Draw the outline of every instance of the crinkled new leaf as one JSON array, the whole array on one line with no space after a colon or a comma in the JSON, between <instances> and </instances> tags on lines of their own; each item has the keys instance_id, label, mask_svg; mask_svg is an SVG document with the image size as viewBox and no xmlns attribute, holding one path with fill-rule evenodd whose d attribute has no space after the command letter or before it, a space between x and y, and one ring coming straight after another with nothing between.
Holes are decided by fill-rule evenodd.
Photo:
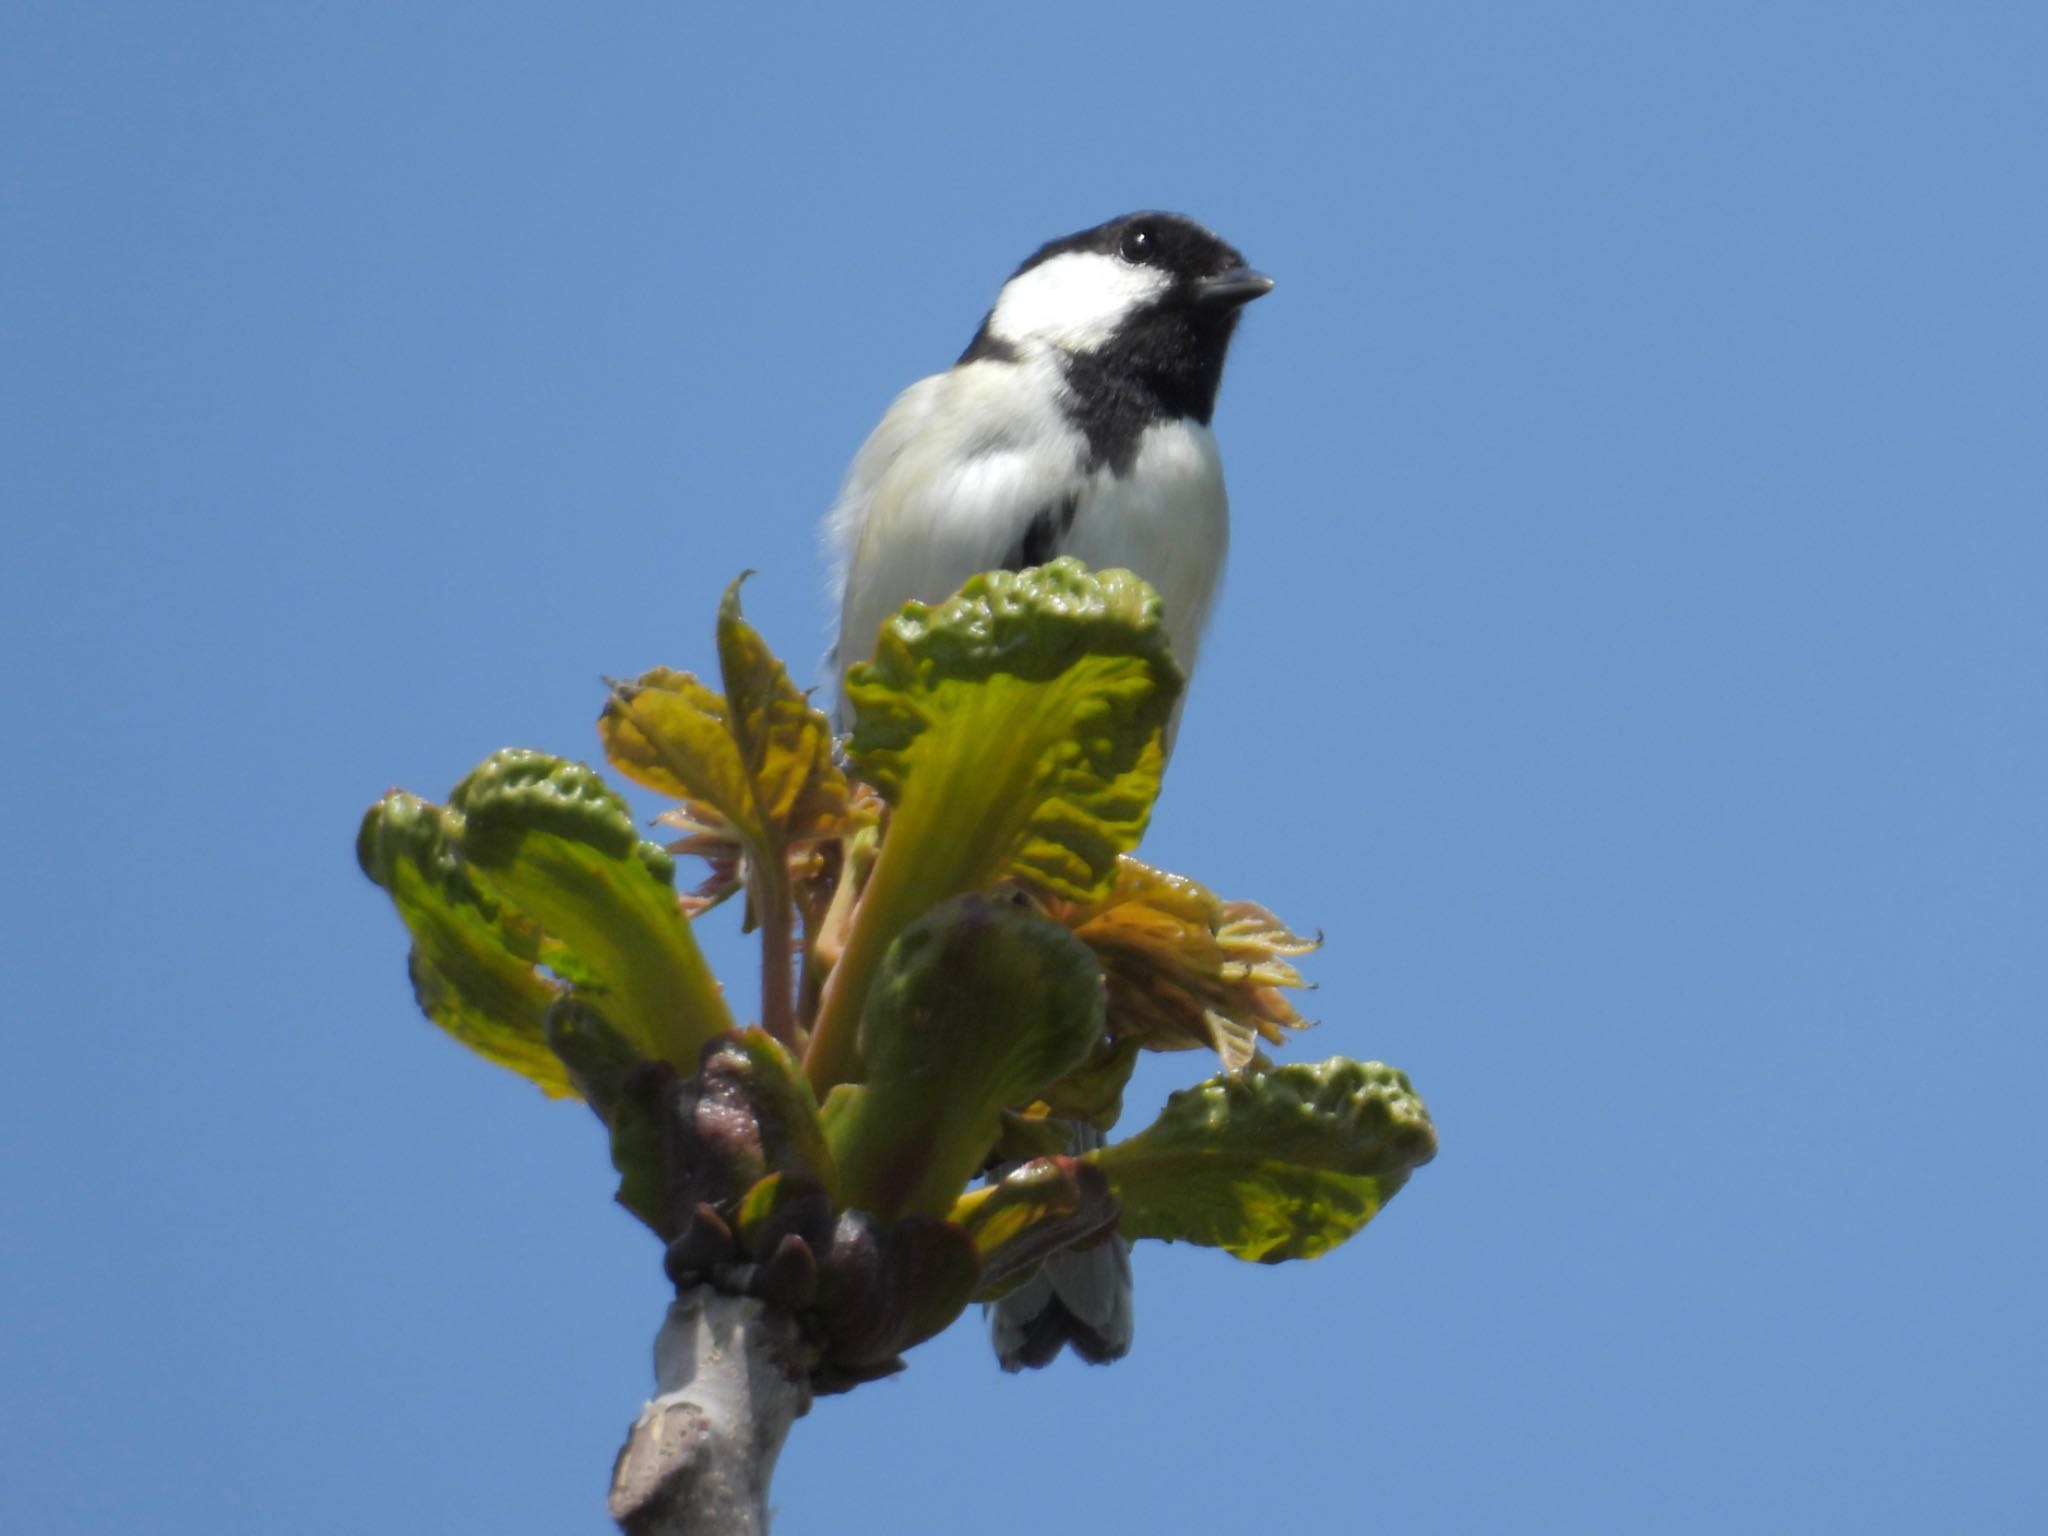
<instances>
[{"instance_id":1,"label":"crinkled new leaf","mask_svg":"<svg viewBox=\"0 0 2048 1536\"><path fill-rule=\"evenodd\" d=\"M455 849L461 818L405 792L395 791L373 805L364 817L356 847L364 874L389 894L413 939L410 968L418 1004L431 1020L477 1053L528 1078L552 1097L575 1096L570 1076L549 1047L543 1023L563 989L537 972L543 942L539 929L476 884Z\"/></svg>"},{"instance_id":2,"label":"crinkled new leaf","mask_svg":"<svg viewBox=\"0 0 2048 1536\"><path fill-rule=\"evenodd\" d=\"M828 988L807 1068L820 1089L860 1076L852 1029L881 956L909 924L950 896L987 888L1010 873L1076 900L1088 899L1112 880L1117 856L1135 846L1145 829L1163 765L1162 734L1183 683L1166 645L1157 594L1128 571L1092 572L1065 557L1034 570L976 575L955 596L934 607L912 602L883 627L873 662L850 668L846 688L857 718L848 750L861 774L894 806L889 828L846 949Z\"/></svg>"},{"instance_id":3,"label":"crinkled new leaf","mask_svg":"<svg viewBox=\"0 0 2048 1536\"><path fill-rule=\"evenodd\" d=\"M1119 1227L1125 1236L1188 1241L1224 1249L1239 1258L1264 1262L1317 1257L1357 1233L1437 1147L1428 1114L1403 1073L1381 1064L1333 1058L1318 1064L1293 1064L1263 1072L1219 1077L1172 1095L1157 1121L1139 1135L1086 1157L1105 1173L1124 1211Z\"/></svg>"},{"instance_id":4,"label":"crinkled new leaf","mask_svg":"<svg viewBox=\"0 0 2048 1536\"><path fill-rule=\"evenodd\" d=\"M461 818L460 853L485 886L570 952L608 1022L645 1056L692 1071L703 1042L733 1026L719 987L705 964L672 887L673 861L665 850L639 839L624 803L588 767L536 752L509 749L492 755L457 786L449 805Z\"/></svg>"},{"instance_id":5,"label":"crinkled new leaf","mask_svg":"<svg viewBox=\"0 0 2048 1536\"><path fill-rule=\"evenodd\" d=\"M849 669L847 691L857 716L848 751L863 774L898 809L890 838L919 844L906 855L964 864L956 889L975 889L1012 870L1048 889L1082 900L1108 883L1117 855L1134 847L1144 831L1163 767L1159 739L1183 684L1166 644L1157 594L1127 570L1091 571L1064 557L1034 570L980 574L935 608L912 602L884 626L872 661Z\"/></svg>"}]
</instances>

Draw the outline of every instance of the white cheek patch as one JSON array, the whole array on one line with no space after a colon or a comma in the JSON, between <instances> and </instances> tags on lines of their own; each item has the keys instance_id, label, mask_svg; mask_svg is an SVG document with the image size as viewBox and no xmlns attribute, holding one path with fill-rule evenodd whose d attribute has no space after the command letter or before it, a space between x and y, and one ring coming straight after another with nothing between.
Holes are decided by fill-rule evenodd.
<instances>
[{"instance_id":1,"label":"white cheek patch","mask_svg":"<svg viewBox=\"0 0 2048 1536\"><path fill-rule=\"evenodd\" d=\"M1096 253L1067 253L1052 258L1012 279L1001 291L990 320L991 334L1009 343L1040 343L1077 351L1091 351L1107 343L1120 321L1134 309L1166 293L1172 278L1156 268L1126 263L1111 255Z\"/></svg>"}]
</instances>

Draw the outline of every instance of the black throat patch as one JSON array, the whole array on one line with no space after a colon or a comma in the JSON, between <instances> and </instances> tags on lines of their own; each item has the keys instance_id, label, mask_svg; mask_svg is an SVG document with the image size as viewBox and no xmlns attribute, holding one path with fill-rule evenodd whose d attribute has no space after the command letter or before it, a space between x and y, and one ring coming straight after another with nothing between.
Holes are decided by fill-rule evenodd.
<instances>
[{"instance_id":1,"label":"black throat patch","mask_svg":"<svg viewBox=\"0 0 2048 1536\"><path fill-rule=\"evenodd\" d=\"M1144 431L1155 424L1187 418L1208 426L1213 415L1228 346L1238 316L1235 309L1207 309L1171 298L1130 317L1106 345L1092 352L1066 354L1061 361L1070 396L1063 404L1066 416L1085 436L1090 447L1088 469L1106 468L1119 477L1131 471Z\"/></svg>"}]
</instances>

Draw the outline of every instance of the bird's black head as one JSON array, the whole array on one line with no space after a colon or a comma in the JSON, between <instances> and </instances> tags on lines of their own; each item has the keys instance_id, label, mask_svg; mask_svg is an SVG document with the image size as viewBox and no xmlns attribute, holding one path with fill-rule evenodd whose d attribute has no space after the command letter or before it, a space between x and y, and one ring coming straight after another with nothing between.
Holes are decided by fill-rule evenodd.
<instances>
[{"instance_id":1,"label":"bird's black head","mask_svg":"<svg viewBox=\"0 0 2048 1536\"><path fill-rule=\"evenodd\" d=\"M1190 300L1198 295L1203 286L1231 276L1252 277L1241 253L1208 230L1183 216L1150 210L1126 215L1047 244L1020 265L1012 281L1060 256L1072 254L1109 256L1128 266L1148 268L1169 276ZM1238 303L1269 290L1272 283L1263 280L1231 290Z\"/></svg>"},{"instance_id":2,"label":"bird's black head","mask_svg":"<svg viewBox=\"0 0 2048 1536\"><path fill-rule=\"evenodd\" d=\"M1105 399L1125 412L1148 403L1153 416L1186 416L1207 423L1213 410L1227 349L1243 304L1271 290L1272 280L1250 269L1239 251L1191 220L1166 212L1132 213L1040 247L1011 277L963 359L1019 357L1034 348L1053 348L1064 354L1069 381L1084 405Z\"/></svg>"}]
</instances>

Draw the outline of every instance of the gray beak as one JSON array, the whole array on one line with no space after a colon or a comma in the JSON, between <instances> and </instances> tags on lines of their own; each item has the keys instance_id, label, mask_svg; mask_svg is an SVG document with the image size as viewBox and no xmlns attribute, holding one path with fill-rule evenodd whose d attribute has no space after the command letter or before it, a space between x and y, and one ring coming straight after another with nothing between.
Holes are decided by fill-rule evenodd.
<instances>
[{"instance_id":1,"label":"gray beak","mask_svg":"<svg viewBox=\"0 0 2048 1536\"><path fill-rule=\"evenodd\" d=\"M1234 306L1244 304L1271 291L1275 285L1273 279L1246 266L1237 266L1217 276L1203 280L1197 288L1197 295L1203 302Z\"/></svg>"}]
</instances>

